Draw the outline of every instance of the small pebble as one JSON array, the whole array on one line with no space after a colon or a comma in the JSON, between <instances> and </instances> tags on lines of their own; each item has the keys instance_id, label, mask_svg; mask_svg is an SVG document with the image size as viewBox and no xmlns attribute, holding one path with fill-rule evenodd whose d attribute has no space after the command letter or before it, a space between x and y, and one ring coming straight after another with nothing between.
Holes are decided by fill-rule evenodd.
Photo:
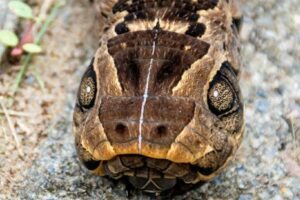
<instances>
[{"instance_id":1,"label":"small pebble","mask_svg":"<svg viewBox=\"0 0 300 200\"><path fill-rule=\"evenodd\" d=\"M266 100L259 100L255 103L257 103L256 106L257 110L262 113L264 113L268 111L270 105L268 101Z\"/></svg>"},{"instance_id":2,"label":"small pebble","mask_svg":"<svg viewBox=\"0 0 300 200\"><path fill-rule=\"evenodd\" d=\"M244 194L239 196L238 200L252 200L253 198L253 196L249 194Z\"/></svg>"}]
</instances>

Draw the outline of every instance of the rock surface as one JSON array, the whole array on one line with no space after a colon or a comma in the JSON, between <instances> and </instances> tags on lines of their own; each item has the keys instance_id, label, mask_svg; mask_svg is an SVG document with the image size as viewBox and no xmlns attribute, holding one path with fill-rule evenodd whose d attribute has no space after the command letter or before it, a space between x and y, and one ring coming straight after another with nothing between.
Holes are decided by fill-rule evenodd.
<instances>
[{"instance_id":1,"label":"rock surface","mask_svg":"<svg viewBox=\"0 0 300 200\"><path fill-rule=\"evenodd\" d=\"M300 199L300 63L300 9L298 0L278 1L274 0L264 1L266 0L249 1L243 0L244 23L241 35L243 46L242 50L244 63L243 71L240 82L244 96L245 106L246 130L245 137L233 163L219 176L199 189L191 191L175 199L207 199L211 200L224 199L250 200L255 199ZM69 59L85 60L81 67L72 74L71 88L66 89L64 95L67 100L60 113L58 113L55 119L57 123L47 132L47 136L35 149L36 155L29 167L24 168L21 173L21 177L9 193L0 194L1 199L13 198L22 199L128 199L124 185L102 178L91 175L79 162L75 152L73 139L71 131L71 119L76 89L81 73L91 57L95 46L87 51L78 50ZM86 12L88 4L81 4L70 1L62 10L55 24L68 31L72 31L75 22L80 21L76 26L80 26L84 19L76 16ZM83 48L97 40L80 43L76 46ZM147 197L137 194L130 199L142 199ZM55 36L51 35L48 39L61 41ZM35 62L42 62L43 58L37 58ZM87 18L93 15L85 14Z\"/></svg>"}]
</instances>

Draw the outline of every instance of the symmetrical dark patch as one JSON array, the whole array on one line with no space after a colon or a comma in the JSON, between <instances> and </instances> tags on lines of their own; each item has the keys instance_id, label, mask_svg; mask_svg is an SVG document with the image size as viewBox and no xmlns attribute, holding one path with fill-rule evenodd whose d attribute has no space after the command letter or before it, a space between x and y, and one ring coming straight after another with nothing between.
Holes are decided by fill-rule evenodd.
<instances>
[{"instance_id":1,"label":"symmetrical dark patch","mask_svg":"<svg viewBox=\"0 0 300 200\"><path fill-rule=\"evenodd\" d=\"M196 12L200 10L205 10L212 9L218 4L218 0L198 0L196 3L191 0L179 0L175 1L169 0L161 1L163 0L133 0L132 2L128 0L120 0L113 6L113 13L121 12L126 10L129 14L125 17L125 21L142 20L152 20L156 17L164 20L168 20L172 21L174 20L181 21L196 22L200 16Z\"/></svg>"},{"instance_id":2,"label":"symmetrical dark patch","mask_svg":"<svg viewBox=\"0 0 300 200\"><path fill-rule=\"evenodd\" d=\"M160 144L166 146L170 145L187 124L190 122L194 114L195 104L192 100L188 100L172 97L149 97L145 109L143 128L143 140L155 144ZM140 111L143 99L142 97L103 97L99 111L99 118L106 133L109 141L113 144L118 143L125 143L137 138L139 133ZM181 113L179 116L177 112Z\"/></svg>"},{"instance_id":3,"label":"symmetrical dark patch","mask_svg":"<svg viewBox=\"0 0 300 200\"><path fill-rule=\"evenodd\" d=\"M118 77L122 87L125 96L139 96L143 95L151 60L153 58L149 84L149 95L163 95L170 94L172 89L180 80L183 73L196 61L204 56L208 52L209 46L206 42L185 35L159 30L156 37L154 55L152 55L153 44L155 35L155 30L150 30L148 31L140 31L123 34L108 41L108 51L113 58L118 72Z\"/></svg>"}]
</instances>

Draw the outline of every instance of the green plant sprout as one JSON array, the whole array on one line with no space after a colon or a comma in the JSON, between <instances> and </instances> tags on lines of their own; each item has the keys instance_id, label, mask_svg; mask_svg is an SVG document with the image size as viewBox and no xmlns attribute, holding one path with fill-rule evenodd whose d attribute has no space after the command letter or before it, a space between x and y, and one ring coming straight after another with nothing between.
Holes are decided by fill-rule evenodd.
<instances>
[{"instance_id":1,"label":"green plant sprout","mask_svg":"<svg viewBox=\"0 0 300 200\"><path fill-rule=\"evenodd\" d=\"M30 63L34 54L42 53L42 47L39 45L48 28L52 22L55 18L60 7L65 4L65 0L56 0L50 11L50 13L42 25L36 37L33 42L26 42L20 46L22 50L28 53L28 54L22 57L20 63L21 67L12 86L10 91L11 93L11 97L8 103L10 107L13 103L13 99L30 65ZM41 23L39 19L34 17L31 7L27 4L22 1L14 0L8 3L8 6L11 11L19 17L24 19L29 20L35 23ZM0 30L0 43L6 46L11 47L19 47L20 43L22 43L15 33L11 31L7 30ZM33 74L41 88L44 89L44 84L42 80L36 70L35 70Z\"/></svg>"},{"instance_id":2,"label":"green plant sprout","mask_svg":"<svg viewBox=\"0 0 300 200\"><path fill-rule=\"evenodd\" d=\"M21 1L19 1L13 0L15 1L10 1L8 4L9 9L15 14L19 17L22 18L29 20L36 20L38 19L34 19L33 14L31 7L27 4ZM0 30L0 42L6 46L12 47L16 47L19 43L19 40L15 33L11 31L7 30ZM42 50L40 46L35 43L27 43L21 46L24 51L28 53L40 53Z\"/></svg>"},{"instance_id":3,"label":"green plant sprout","mask_svg":"<svg viewBox=\"0 0 300 200\"><path fill-rule=\"evenodd\" d=\"M0 43L5 44L3 45L12 47L16 46L19 42L19 40L15 33L11 31L7 30L0 30Z\"/></svg>"}]
</instances>

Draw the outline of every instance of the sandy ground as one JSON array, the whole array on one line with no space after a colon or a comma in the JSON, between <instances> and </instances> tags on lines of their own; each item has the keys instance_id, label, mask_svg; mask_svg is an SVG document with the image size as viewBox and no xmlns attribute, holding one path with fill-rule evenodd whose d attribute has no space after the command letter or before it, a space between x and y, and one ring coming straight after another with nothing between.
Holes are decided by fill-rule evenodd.
<instances>
[{"instance_id":1,"label":"sandy ground","mask_svg":"<svg viewBox=\"0 0 300 200\"><path fill-rule=\"evenodd\" d=\"M35 57L32 63L32 67L15 98L15 103L9 110L12 122L20 142L20 149L24 155L20 156L6 119L0 111L0 199L128 199L124 185L102 178L91 175L87 170L80 165L75 151L71 129L72 111L75 100L75 95L81 75L97 47L97 34L94 28L97 23L95 19L92 7L85 1L68 0L66 5L60 10L59 15L43 40L44 53ZM243 45L243 54L244 62L241 85L244 96L246 115L246 132L244 140L233 163L220 176L196 190L191 191L175 199L237 199L241 200L260 199L300 199L300 65L300 9L298 0L288 0L284 1L268 0L244 1L242 6L245 17L241 37ZM13 82L18 66L10 66L4 73L0 74L0 95L2 99L8 97L8 90ZM46 87L42 91L31 73L35 67L39 71ZM146 199L140 194L136 194L130 199ZM13 114L12 110L22 112Z\"/></svg>"}]
</instances>

